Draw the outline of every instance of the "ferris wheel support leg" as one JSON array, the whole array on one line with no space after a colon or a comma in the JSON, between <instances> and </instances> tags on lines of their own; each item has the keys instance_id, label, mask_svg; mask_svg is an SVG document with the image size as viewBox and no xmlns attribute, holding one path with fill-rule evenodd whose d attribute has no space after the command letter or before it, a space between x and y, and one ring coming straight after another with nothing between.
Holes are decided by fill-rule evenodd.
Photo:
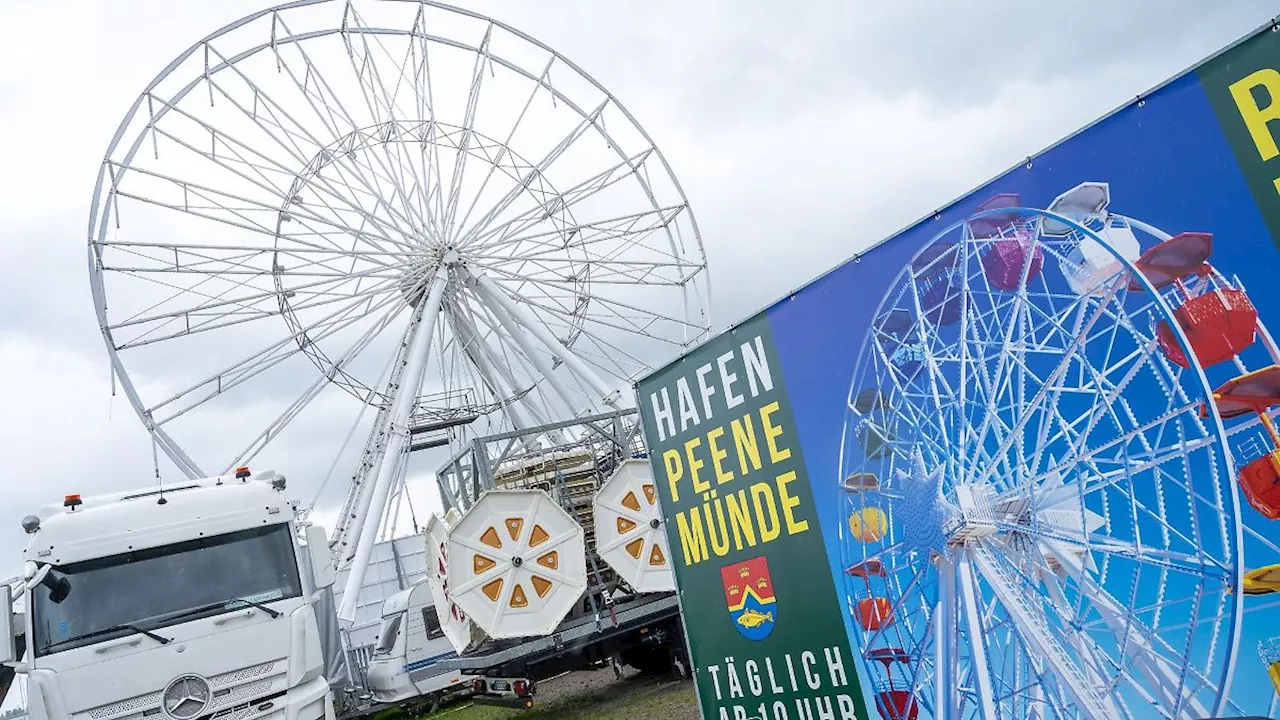
<instances>
[{"instance_id":1,"label":"ferris wheel support leg","mask_svg":"<svg viewBox=\"0 0 1280 720\"><path fill-rule=\"evenodd\" d=\"M513 317L507 312L505 306L496 301L490 307L494 315L507 333L516 343L561 398L570 412L574 412L575 406L572 394L559 377L553 374L553 370L548 362L536 350L529 341L521 327ZM487 298L489 293L483 293Z\"/></svg>"},{"instance_id":2,"label":"ferris wheel support leg","mask_svg":"<svg viewBox=\"0 0 1280 720\"><path fill-rule=\"evenodd\" d=\"M370 510L382 514L409 435L407 425L422 383L434 332L448 278L448 268L442 264L437 270L417 322L411 331L412 335L399 387L395 389L392 411L388 419L388 436L385 449L378 466L369 504ZM359 533L356 549L338 613L339 620L348 626L354 625L356 605L379 529L381 517L367 517L358 525Z\"/></svg>"},{"instance_id":3,"label":"ferris wheel support leg","mask_svg":"<svg viewBox=\"0 0 1280 720\"><path fill-rule=\"evenodd\" d=\"M985 635L980 616L982 611L973 574L973 569L966 551L957 558L956 563L967 634L969 643L973 673L976 682L977 698L982 717L993 718L997 716Z\"/></svg>"},{"instance_id":4,"label":"ferris wheel support leg","mask_svg":"<svg viewBox=\"0 0 1280 720\"><path fill-rule=\"evenodd\" d=\"M938 602L936 611L937 623L935 630L935 715L944 718L955 717L958 713L956 671L958 665L956 655L956 599L955 566L949 558L939 556L935 561L939 578Z\"/></svg>"},{"instance_id":5,"label":"ferris wheel support leg","mask_svg":"<svg viewBox=\"0 0 1280 720\"><path fill-rule=\"evenodd\" d=\"M488 275L476 275L478 286L489 298L506 310L509 315L526 328L553 354L560 358L571 370L585 381L596 392L600 394L603 402L610 407L618 409L620 405L625 405L621 393L610 389L582 360L561 342L525 308L514 302L504 293Z\"/></svg>"},{"instance_id":6,"label":"ferris wheel support leg","mask_svg":"<svg viewBox=\"0 0 1280 720\"><path fill-rule=\"evenodd\" d=\"M1077 707L1082 717L1092 720L1111 720L1119 717L1089 682L1082 670L1074 664L1044 615L1036 600L1029 599L1018 585L1017 577L1001 566L1001 562L992 550L979 544L971 546L970 551L974 565L990 587L998 600L1007 610L1012 625L1029 651L1043 658L1052 675L1061 682L1061 689Z\"/></svg>"},{"instance_id":7,"label":"ferris wheel support leg","mask_svg":"<svg viewBox=\"0 0 1280 720\"><path fill-rule=\"evenodd\" d=\"M501 400L504 409L517 429L523 431L528 430L531 425L522 408L519 400L512 397L516 391L516 384L509 382L503 373L495 372L495 367L490 365L490 360L481 343L479 334L474 324L461 312L454 312L449 314L460 336L464 352L484 380Z\"/></svg>"},{"instance_id":8,"label":"ferris wheel support leg","mask_svg":"<svg viewBox=\"0 0 1280 720\"><path fill-rule=\"evenodd\" d=\"M480 348L482 354L487 360L491 367L497 371L498 375L504 379L513 392L519 385L510 371L495 355L492 347L483 344ZM517 405L529 413L536 425L549 425L550 421L536 406L533 402L525 403L524 399L514 401ZM566 442L564 431L558 430L548 431L548 435L557 445Z\"/></svg>"},{"instance_id":9,"label":"ferris wheel support leg","mask_svg":"<svg viewBox=\"0 0 1280 720\"><path fill-rule=\"evenodd\" d=\"M1188 692L1178 676L1178 672L1169 666L1166 660L1157 653L1157 638L1151 637L1148 629L1137 623L1130 624L1125 620L1134 612L1117 602L1111 594L1097 584L1085 573L1082 563L1073 556L1066 555L1059 558L1067 573L1073 576L1082 592L1088 592L1091 601L1107 627L1116 639L1129 649L1125 655L1133 661L1153 690L1160 692L1165 701L1171 703L1176 702L1175 689L1182 685L1179 717L1196 718L1207 718L1219 713L1224 709L1226 702L1225 696L1213 713L1193 695Z\"/></svg>"}]
</instances>

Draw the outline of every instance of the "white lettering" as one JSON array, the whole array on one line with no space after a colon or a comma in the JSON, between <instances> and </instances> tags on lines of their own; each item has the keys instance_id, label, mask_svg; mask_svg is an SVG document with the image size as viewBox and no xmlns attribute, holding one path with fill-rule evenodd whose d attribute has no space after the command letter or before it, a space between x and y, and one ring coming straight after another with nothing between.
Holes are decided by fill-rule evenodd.
<instances>
[{"instance_id":1,"label":"white lettering","mask_svg":"<svg viewBox=\"0 0 1280 720\"><path fill-rule=\"evenodd\" d=\"M818 690L821 685L821 677L810 669L816 664L816 656L810 651L806 650L802 654L803 671L808 685L812 690Z\"/></svg>"},{"instance_id":2,"label":"white lettering","mask_svg":"<svg viewBox=\"0 0 1280 720\"><path fill-rule=\"evenodd\" d=\"M706 377L714 367L709 363L700 367L696 370L695 374L701 397L704 415L705 419L709 420L713 417L713 413L710 398L715 392L715 388L707 384Z\"/></svg>"},{"instance_id":3,"label":"white lettering","mask_svg":"<svg viewBox=\"0 0 1280 720\"><path fill-rule=\"evenodd\" d=\"M847 677L844 670L842 657L838 646L828 648L824 648L824 655L827 663L833 687L841 687L847 684Z\"/></svg>"},{"instance_id":4,"label":"white lettering","mask_svg":"<svg viewBox=\"0 0 1280 720\"><path fill-rule=\"evenodd\" d=\"M677 390L681 432L685 432L691 425L696 427L700 421L694 403L693 397L686 378L682 377L677 380Z\"/></svg>"},{"instance_id":5,"label":"white lettering","mask_svg":"<svg viewBox=\"0 0 1280 720\"><path fill-rule=\"evenodd\" d=\"M767 392L773 390L773 381L761 336L756 336L752 343L742 343L741 351L752 396L756 397L761 393L760 386L763 386L763 391Z\"/></svg>"},{"instance_id":6,"label":"white lettering","mask_svg":"<svg viewBox=\"0 0 1280 720\"><path fill-rule=\"evenodd\" d=\"M650 393L651 405L653 409L655 422L657 426L660 441L664 441L669 436L675 436L674 418L670 402L668 390L664 387L660 391L661 405L659 401L659 393Z\"/></svg>"},{"instance_id":7,"label":"white lettering","mask_svg":"<svg viewBox=\"0 0 1280 720\"><path fill-rule=\"evenodd\" d=\"M839 706L841 720L859 720L856 714L854 701L849 695L843 694L837 695L837 702Z\"/></svg>"},{"instance_id":8,"label":"white lettering","mask_svg":"<svg viewBox=\"0 0 1280 720\"><path fill-rule=\"evenodd\" d=\"M735 356L730 352L717 357L717 361L721 383L724 389L727 407L731 409L739 405L745 401L744 397L733 392L733 383L737 381L737 375L729 371L726 364Z\"/></svg>"}]
</instances>

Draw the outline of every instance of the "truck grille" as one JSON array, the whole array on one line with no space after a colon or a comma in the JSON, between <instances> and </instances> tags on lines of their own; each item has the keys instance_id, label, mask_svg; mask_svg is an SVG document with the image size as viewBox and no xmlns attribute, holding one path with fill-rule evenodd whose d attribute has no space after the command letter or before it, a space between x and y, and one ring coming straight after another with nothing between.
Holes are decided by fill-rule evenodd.
<instances>
[{"instance_id":1,"label":"truck grille","mask_svg":"<svg viewBox=\"0 0 1280 720\"><path fill-rule=\"evenodd\" d=\"M214 697L207 712L215 713L241 702L270 694L276 682L283 673L273 673L278 666L283 670L285 663L282 659L224 673L208 678ZM91 709L75 715L78 720L130 720L155 717L161 714L162 689Z\"/></svg>"}]
</instances>

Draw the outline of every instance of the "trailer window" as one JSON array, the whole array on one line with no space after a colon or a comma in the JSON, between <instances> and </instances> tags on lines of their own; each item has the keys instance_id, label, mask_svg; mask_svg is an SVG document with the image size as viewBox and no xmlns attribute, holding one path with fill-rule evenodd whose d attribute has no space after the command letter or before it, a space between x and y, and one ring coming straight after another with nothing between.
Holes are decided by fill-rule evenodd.
<instances>
[{"instance_id":1,"label":"trailer window","mask_svg":"<svg viewBox=\"0 0 1280 720\"><path fill-rule=\"evenodd\" d=\"M435 610L434 606L428 606L423 608L424 626L426 630L427 639L430 640L436 639L444 636L444 632Z\"/></svg>"},{"instance_id":2,"label":"trailer window","mask_svg":"<svg viewBox=\"0 0 1280 720\"><path fill-rule=\"evenodd\" d=\"M375 654L388 654L394 647L398 638L404 613L399 613L392 617L388 617L383 619L382 625L378 642L375 648Z\"/></svg>"},{"instance_id":3,"label":"trailer window","mask_svg":"<svg viewBox=\"0 0 1280 720\"><path fill-rule=\"evenodd\" d=\"M161 628L245 608L245 599L262 604L299 597L302 590L290 524L284 523L100 558L51 568L45 582L31 590L34 655L39 656L122 637L143 629L165 635Z\"/></svg>"}]
</instances>

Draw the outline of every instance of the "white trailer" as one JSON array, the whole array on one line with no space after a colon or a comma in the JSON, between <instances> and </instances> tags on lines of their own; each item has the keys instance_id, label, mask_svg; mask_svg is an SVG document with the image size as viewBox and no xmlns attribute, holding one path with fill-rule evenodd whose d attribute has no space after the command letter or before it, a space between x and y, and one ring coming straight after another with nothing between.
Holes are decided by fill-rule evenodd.
<instances>
[{"instance_id":1,"label":"white trailer","mask_svg":"<svg viewBox=\"0 0 1280 720\"><path fill-rule=\"evenodd\" d=\"M334 720L315 606L335 580L324 529L296 519L296 504L285 497L285 478L270 471L253 476L243 467L232 474L128 492L82 498L73 494L22 522L29 538L19 593L25 596L25 613L15 614L11 598L0 610L4 623L21 642L0 642L0 661L26 678L31 720L140 720L157 716L173 720L219 717L250 720Z\"/></svg>"},{"instance_id":2,"label":"white trailer","mask_svg":"<svg viewBox=\"0 0 1280 720\"><path fill-rule=\"evenodd\" d=\"M368 666L366 683L377 703L401 703L415 699L432 703L450 692L470 689L471 677L455 669L446 669L440 662L457 657L456 652L445 634L433 603L429 584L423 581L388 598L383 605L383 616L378 639Z\"/></svg>"}]
</instances>

